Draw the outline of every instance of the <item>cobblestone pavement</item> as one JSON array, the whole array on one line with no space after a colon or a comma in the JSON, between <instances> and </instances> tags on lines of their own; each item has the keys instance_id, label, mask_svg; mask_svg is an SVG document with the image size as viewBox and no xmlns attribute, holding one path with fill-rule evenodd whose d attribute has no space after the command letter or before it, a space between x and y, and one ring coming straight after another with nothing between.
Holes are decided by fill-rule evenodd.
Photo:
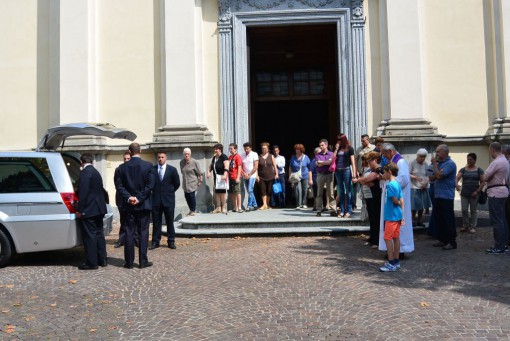
<instances>
[{"instance_id":1,"label":"cobblestone pavement","mask_svg":"<svg viewBox=\"0 0 510 341\"><path fill-rule=\"evenodd\" d=\"M492 231L481 227L476 234L459 234L459 250L439 251L425 235L416 235L416 251L402 262L402 269L395 273L380 273L377 268L383 264L382 254L365 246L359 236L325 237L239 238L207 239L178 239L177 250L161 248L149 252L149 259L155 263L152 268L124 270L122 249L114 249L115 234L108 238L109 266L96 271L79 271L76 267L82 260L82 249L17 256L9 267L0 270L0 340L83 340L87 339L156 340L348 340L508 340L510 333L510 255L484 255L484 249L492 245Z\"/></svg>"}]
</instances>

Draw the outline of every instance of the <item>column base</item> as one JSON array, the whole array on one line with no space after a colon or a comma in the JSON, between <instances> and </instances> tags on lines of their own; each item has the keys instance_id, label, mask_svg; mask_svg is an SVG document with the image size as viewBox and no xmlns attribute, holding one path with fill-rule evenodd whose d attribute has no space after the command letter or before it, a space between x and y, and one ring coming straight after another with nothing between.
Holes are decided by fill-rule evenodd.
<instances>
[{"instance_id":1,"label":"column base","mask_svg":"<svg viewBox=\"0 0 510 341\"><path fill-rule=\"evenodd\" d=\"M506 142L510 141L510 117L506 117L504 118L498 118L494 119L492 125L488 129L486 133L485 138L488 142L493 141L501 141Z\"/></svg>"},{"instance_id":2,"label":"column base","mask_svg":"<svg viewBox=\"0 0 510 341\"><path fill-rule=\"evenodd\" d=\"M394 142L440 142L447 136L439 134L436 127L431 125L430 121L426 119L390 119L386 121L382 121L377 129L376 135L384 138L385 142L393 143Z\"/></svg>"},{"instance_id":3,"label":"column base","mask_svg":"<svg viewBox=\"0 0 510 341\"><path fill-rule=\"evenodd\" d=\"M154 150L160 149L193 147L206 148L211 147L218 142L213 139L213 135L205 125L184 125L182 126L165 126L158 128L159 132L154 134L152 143L149 143L150 148Z\"/></svg>"}]
</instances>

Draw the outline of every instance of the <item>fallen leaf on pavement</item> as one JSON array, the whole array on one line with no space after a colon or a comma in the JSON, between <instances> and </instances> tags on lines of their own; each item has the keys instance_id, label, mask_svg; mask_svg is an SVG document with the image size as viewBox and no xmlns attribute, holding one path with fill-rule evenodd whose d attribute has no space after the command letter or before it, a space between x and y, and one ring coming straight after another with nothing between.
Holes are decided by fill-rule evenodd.
<instances>
[{"instance_id":1,"label":"fallen leaf on pavement","mask_svg":"<svg viewBox=\"0 0 510 341\"><path fill-rule=\"evenodd\" d=\"M5 288L9 288L10 290L10 288L14 288L14 285L12 284L8 284L10 285L5 285Z\"/></svg>"},{"instance_id":2,"label":"fallen leaf on pavement","mask_svg":"<svg viewBox=\"0 0 510 341\"><path fill-rule=\"evenodd\" d=\"M420 305L422 307L429 307L430 305L426 302L421 302Z\"/></svg>"},{"instance_id":3,"label":"fallen leaf on pavement","mask_svg":"<svg viewBox=\"0 0 510 341\"><path fill-rule=\"evenodd\" d=\"M4 313L8 313L11 311L9 310L5 309L7 310L3 310L0 312Z\"/></svg>"},{"instance_id":4,"label":"fallen leaf on pavement","mask_svg":"<svg viewBox=\"0 0 510 341\"><path fill-rule=\"evenodd\" d=\"M108 330L116 330L120 328L117 326L110 326L109 325Z\"/></svg>"},{"instance_id":5,"label":"fallen leaf on pavement","mask_svg":"<svg viewBox=\"0 0 510 341\"><path fill-rule=\"evenodd\" d=\"M70 284L77 284L78 281L73 279L72 279L67 282Z\"/></svg>"},{"instance_id":6,"label":"fallen leaf on pavement","mask_svg":"<svg viewBox=\"0 0 510 341\"><path fill-rule=\"evenodd\" d=\"M9 324L5 325L4 326L4 332L7 333L12 333L16 332L16 325L12 325Z\"/></svg>"},{"instance_id":7,"label":"fallen leaf on pavement","mask_svg":"<svg viewBox=\"0 0 510 341\"><path fill-rule=\"evenodd\" d=\"M17 302L18 303L13 303L12 305L13 307L17 307L22 306L22 304Z\"/></svg>"},{"instance_id":8,"label":"fallen leaf on pavement","mask_svg":"<svg viewBox=\"0 0 510 341\"><path fill-rule=\"evenodd\" d=\"M53 303L49 305L52 307L56 307L57 305L57 303Z\"/></svg>"},{"instance_id":9,"label":"fallen leaf on pavement","mask_svg":"<svg viewBox=\"0 0 510 341\"><path fill-rule=\"evenodd\" d=\"M92 332L96 332L98 330L96 329L91 329L88 331Z\"/></svg>"},{"instance_id":10,"label":"fallen leaf on pavement","mask_svg":"<svg viewBox=\"0 0 510 341\"><path fill-rule=\"evenodd\" d=\"M24 320L27 321L27 322L35 319L35 317L31 316L28 316L24 317Z\"/></svg>"},{"instance_id":11,"label":"fallen leaf on pavement","mask_svg":"<svg viewBox=\"0 0 510 341\"><path fill-rule=\"evenodd\" d=\"M28 298L33 299L35 299L39 297L37 296L31 296Z\"/></svg>"}]
</instances>

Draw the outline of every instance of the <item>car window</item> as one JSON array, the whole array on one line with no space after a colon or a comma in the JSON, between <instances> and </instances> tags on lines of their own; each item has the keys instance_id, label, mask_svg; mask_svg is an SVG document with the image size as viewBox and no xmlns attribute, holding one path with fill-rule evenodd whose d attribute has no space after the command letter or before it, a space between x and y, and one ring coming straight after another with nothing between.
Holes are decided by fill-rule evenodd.
<instances>
[{"instance_id":1,"label":"car window","mask_svg":"<svg viewBox=\"0 0 510 341\"><path fill-rule=\"evenodd\" d=\"M75 193L77 191L78 183L80 175L81 169L81 164L79 160L79 155L75 155L65 154L63 153L61 154L63 158L70 177L72 182Z\"/></svg>"},{"instance_id":2,"label":"car window","mask_svg":"<svg viewBox=\"0 0 510 341\"><path fill-rule=\"evenodd\" d=\"M22 158L10 157L0 159L0 193L16 193L39 192L51 192L56 191L56 187L53 181L47 162L45 158Z\"/></svg>"}]
</instances>

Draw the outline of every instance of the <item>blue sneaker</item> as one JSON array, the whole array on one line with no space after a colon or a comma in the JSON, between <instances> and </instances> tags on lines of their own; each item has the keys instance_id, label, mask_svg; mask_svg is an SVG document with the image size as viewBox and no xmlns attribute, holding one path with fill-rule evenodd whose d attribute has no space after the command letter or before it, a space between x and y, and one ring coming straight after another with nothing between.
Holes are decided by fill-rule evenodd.
<instances>
[{"instance_id":1,"label":"blue sneaker","mask_svg":"<svg viewBox=\"0 0 510 341\"><path fill-rule=\"evenodd\" d=\"M398 261L399 262L393 265L395 266L397 270L400 269L401 265L400 267L400 262Z\"/></svg>"},{"instance_id":2,"label":"blue sneaker","mask_svg":"<svg viewBox=\"0 0 510 341\"><path fill-rule=\"evenodd\" d=\"M488 249L485 251L487 255L488 254L503 254L505 253L505 249L501 249L493 247L493 248Z\"/></svg>"},{"instance_id":3,"label":"blue sneaker","mask_svg":"<svg viewBox=\"0 0 510 341\"><path fill-rule=\"evenodd\" d=\"M397 270L397 267L387 262L383 265L385 266L380 267L380 271L383 272L393 272Z\"/></svg>"}]
</instances>

